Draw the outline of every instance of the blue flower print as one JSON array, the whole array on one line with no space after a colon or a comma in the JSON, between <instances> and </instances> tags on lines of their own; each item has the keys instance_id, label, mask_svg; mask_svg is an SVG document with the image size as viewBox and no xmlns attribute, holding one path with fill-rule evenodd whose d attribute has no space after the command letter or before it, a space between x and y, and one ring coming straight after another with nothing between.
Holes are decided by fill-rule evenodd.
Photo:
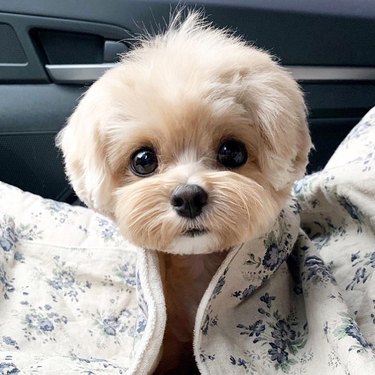
<instances>
[{"instance_id":1,"label":"blue flower print","mask_svg":"<svg viewBox=\"0 0 375 375\"><path fill-rule=\"evenodd\" d=\"M141 329L141 327L137 326L137 316L131 311L127 309L124 309L118 312L96 312L96 314L91 314L95 325L100 333L104 338L105 340L109 340L119 345L121 338L125 335L130 337L134 337L137 333L137 329Z\"/></svg>"},{"instance_id":2,"label":"blue flower print","mask_svg":"<svg viewBox=\"0 0 375 375\"><path fill-rule=\"evenodd\" d=\"M6 362L0 362L0 373L6 375L15 375L20 374L20 370L18 369L14 363Z\"/></svg>"},{"instance_id":3,"label":"blue flower print","mask_svg":"<svg viewBox=\"0 0 375 375\"><path fill-rule=\"evenodd\" d=\"M271 336L275 339L275 343L277 341L281 341L289 346L291 342L295 340L296 336L296 331L292 330L290 325L284 320L278 320L272 332L271 331Z\"/></svg>"},{"instance_id":4,"label":"blue flower print","mask_svg":"<svg viewBox=\"0 0 375 375\"><path fill-rule=\"evenodd\" d=\"M365 283L367 280L368 276L366 268L362 267L364 268L358 268L356 272L353 279L353 282L358 283L363 282L361 283Z\"/></svg>"},{"instance_id":5,"label":"blue flower print","mask_svg":"<svg viewBox=\"0 0 375 375\"><path fill-rule=\"evenodd\" d=\"M13 284L15 278L9 279L7 274L3 266L1 264L0 267L0 286L3 291L3 295L4 299L9 299L9 293L11 293L15 291L15 288Z\"/></svg>"},{"instance_id":6,"label":"blue flower print","mask_svg":"<svg viewBox=\"0 0 375 375\"><path fill-rule=\"evenodd\" d=\"M146 327L146 323L147 323L145 319L140 319L142 320L138 321L137 325L137 329L136 330L138 334L140 334L144 331Z\"/></svg>"},{"instance_id":7,"label":"blue flower print","mask_svg":"<svg viewBox=\"0 0 375 375\"><path fill-rule=\"evenodd\" d=\"M268 351L272 361L276 361L280 364L284 364L283 363L288 361L288 353L283 349L285 349L285 345L282 341L278 341L274 343L270 343L271 348Z\"/></svg>"},{"instance_id":8,"label":"blue flower print","mask_svg":"<svg viewBox=\"0 0 375 375\"><path fill-rule=\"evenodd\" d=\"M52 279L50 282L50 284L53 288L58 289L69 288L74 284L75 280L72 274L72 272L67 271L63 271L59 273L58 278Z\"/></svg>"},{"instance_id":9,"label":"blue flower print","mask_svg":"<svg viewBox=\"0 0 375 375\"><path fill-rule=\"evenodd\" d=\"M314 208L320 204L318 200L314 198L314 194L312 194L312 190L315 182L318 177L319 179L319 174L312 174L306 176L295 183L293 187L293 194L296 199L297 197L297 203L296 208L292 208L294 214L301 213L302 209L301 205L302 203L304 208L309 207Z\"/></svg>"},{"instance_id":10,"label":"blue flower print","mask_svg":"<svg viewBox=\"0 0 375 375\"><path fill-rule=\"evenodd\" d=\"M39 326L42 331L47 332L52 331L54 330L54 326L52 322L48 319L43 319L39 322Z\"/></svg>"},{"instance_id":11,"label":"blue flower print","mask_svg":"<svg viewBox=\"0 0 375 375\"><path fill-rule=\"evenodd\" d=\"M50 200L46 200L42 202L45 204L47 210L48 210L54 221L56 226L58 227L69 221L69 217L73 215L77 215L77 211L73 209L69 206L63 203L55 201Z\"/></svg>"},{"instance_id":12,"label":"blue flower print","mask_svg":"<svg viewBox=\"0 0 375 375\"><path fill-rule=\"evenodd\" d=\"M300 212L301 214L302 208L300 204L297 199L293 198L291 203L289 207L290 207L293 213L293 214L298 215Z\"/></svg>"},{"instance_id":13,"label":"blue flower print","mask_svg":"<svg viewBox=\"0 0 375 375\"><path fill-rule=\"evenodd\" d=\"M350 146L352 140L361 138L363 136L367 134L369 129L374 125L371 121L361 121L358 125L354 127L347 137L343 140L340 147L349 146Z\"/></svg>"},{"instance_id":14,"label":"blue flower print","mask_svg":"<svg viewBox=\"0 0 375 375\"><path fill-rule=\"evenodd\" d=\"M245 369L248 369L249 362L248 362L242 358L236 358L232 356L230 356L230 361L232 365L242 367Z\"/></svg>"},{"instance_id":15,"label":"blue flower print","mask_svg":"<svg viewBox=\"0 0 375 375\"><path fill-rule=\"evenodd\" d=\"M104 228L102 232L102 236L105 241L107 241L111 239L114 235L114 229L111 227L106 227L108 228Z\"/></svg>"},{"instance_id":16,"label":"blue flower print","mask_svg":"<svg viewBox=\"0 0 375 375\"><path fill-rule=\"evenodd\" d=\"M226 268L223 273L220 277L213 291L212 295L212 299L214 299L221 293L226 281L226 276L228 269L229 268Z\"/></svg>"},{"instance_id":17,"label":"blue flower print","mask_svg":"<svg viewBox=\"0 0 375 375\"><path fill-rule=\"evenodd\" d=\"M358 252L351 254L351 261L352 263L359 259L360 259L360 251L356 251Z\"/></svg>"},{"instance_id":18,"label":"blue flower print","mask_svg":"<svg viewBox=\"0 0 375 375\"><path fill-rule=\"evenodd\" d=\"M355 340L355 344L350 347L349 350L350 351L354 350L358 352L368 351L372 352L373 348L373 345L367 341L360 331L358 326L351 316L346 313L340 313L342 320L341 324L333 331L333 334L339 339L351 337Z\"/></svg>"},{"instance_id":19,"label":"blue flower print","mask_svg":"<svg viewBox=\"0 0 375 375\"><path fill-rule=\"evenodd\" d=\"M148 318L148 306L143 293L142 289L137 289L138 297L139 295L138 302L137 312L138 320L136 332L139 335L143 333L146 327L147 322ZM139 274L137 271L136 276L136 280L138 288L139 287L141 283L139 278Z\"/></svg>"},{"instance_id":20,"label":"blue flower print","mask_svg":"<svg viewBox=\"0 0 375 375\"><path fill-rule=\"evenodd\" d=\"M290 249L291 243L290 227L285 223L279 219L278 223L279 225L278 233L273 231L270 232L270 233L264 241L264 244L266 251L262 261L262 264L265 270L273 272L281 265Z\"/></svg>"},{"instance_id":21,"label":"blue flower print","mask_svg":"<svg viewBox=\"0 0 375 375\"><path fill-rule=\"evenodd\" d=\"M248 255L248 260L243 264L248 265L253 265L257 268L259 268L260 267L262 263L262 259L259 257L256 258L254 254L250 253Z\"/></svg>"},{"instance_id":22,"label":"blue flower print","mask_svg":"<svg viewBox=\"0 0 375 375\"><path fill-rule=\"evenodd\" d=\"M69 354L71 360L77 364L80 374L85 374L89 375L113 373L112 369L117 370L116 373L120 375L122 374L126 374L128 369L124 367L120 366L113 362L108 361L107 359L92 357L81 357L76 354L72 349ZM92 371L89 369L92 368Z\"/></svg>"},{"instance_id":23,"label":"blue flower print","mask_svg":"<svg viewBox=\"0 0 375 375\"><path fill-rule=\"evenodd\" d=\"M15 226L14 218L7 215L3 215L0 219L0 249L2 249L5 254L9 254L13 249L16 243L21 240L32 241L38 238L41 238L41 232L36 225L26 224L21 223ZM7 255L4 259L8 260Z\"/></svg>"},{"instance_id":24,"label":"blue flower print","mask_svg":"<svg viewBox=\"0 0 375 375\"><path fill-rule=\"evenodd\" d=\"M262 320L257 320L252 327L252 329L255 335L256 336L258 337L265 329L265 325L264 325Z\"/></svg>"},{"instance_id":25,"label":"blue flower print","mask_svg":"<svg viewBox=\"0 0 375 375\"><path fill-rule=\"evenodd\" d=\"M358 226L358 232L362 232L362 229L361 224L363 224L364 220L364 216L358 208L358 207L353 204L347 197L343 196L341 196L337 194L336 196L337 200L341 206L345 209L353 220L357 222Z\"/></svg>"},{"instance_id":26,"label":"blue flower print","mask_svg":"<svg viewBox=\"0 0 375 375\"><path fill-rule=\"evenodd\" d=\"M265 330L265 325L262 320L258 320L252 325L246 326L242 324L238 324L237 327L243 330L240 333L240 335L247 335L250 337L254 337L253 343L254 342L255 343L259 341L259 337Z\"/></svg>"},{"instance_id":27,"label":"blue flower print","mask_svg":"<svg viewBox=\"0 0 375 375\"><path fill-rule=\"evenodd\" d=\"M24 337L29 341L34 341L38 339L36 338L41 338L43 345L49 341L55 341L55 331L59 328L65 324L68 324L68 320L65 316L61 316L56 312L53 311L51 306L47 305L34 307L30 304L29 310L30 312L24 316L23 322L24 326L23 330L24 332Z\"/></svg>"},{"instance_id":28,"label":"blue flower print","mask_svg":"<svg viewBox=\"0 0 375 375\"><path fill-rule=\"evenodd\" d=\"M353 277L351 282L346 286L346 290L353 290L356 285L362 283L362 284L366 283L367 280L369 276L369 273L368 273L366 268L365 267L361 267L357 269Z\"/></svg>"},{"instance_id":29,"label":"blue flower print","mask_svg":"<svg viewBox=\"0 0 375 375\"><path fill-rule=\"evenodd\" d=\"M281 259L280 255L280 251L277 243L271 243L268 247L266 251L266 253L263 259L263 266L267 269L271 271L275 270L279 265Z\"/></svg>"},{"instance_id":30,"label":"blue flower print","mask_svg":"<svg viewBox=\"0 0 375 375\"><path fill-rule=\"evenodd\" d=\"M239 290L232 293L232 296L239 299L241 301L245 300L254 293L254 292L257 288L258 287L254 285L250 285L242 291Z\"/></svg>"},{"instance_id":31,"label":"blue flower print","mask_svg":"<svg viewBox=\"0 0 375 375\"><path fill-rule=\"evenodd\" d=\"M331 272L329 267L325 264L323 260L317 256L313 255L311 256L307 256L305 260L304 264L306 271L303 272L303 275L307 281L311 280L314 284L322 282L326 283L329 282L336 284L336 282Z\"/></svg>"},{"instance_id":32,"label":"blue flower print","mask_svg":"<svg viewBox=\"0 0 375 375\"><path fill-rule=\"evenodd\" d=\"M114 223L106 219L101 217L97 217L98 224L101 228L100 235L101 237L105 242L112 241L116 238L120 236L118 227L115 226Z\"/></svg>"},{"instance_id":33,"label":"blue flower print","mask_svg":"<svg viewBox=\"0 0 375 375\"><path fill-rule=\"evenodd\" d=\"M201 332L202 330L203 335L207 335L210 327L214 327L218 325L218 317L217 315L211 316L212 312L211 308L210 308L207 313L204 320L203 319L203 323L201 327Z\"/></svg>"},{"instance_id":34,"label":"blue flower print","mask_svg":"<svg viewBox=\"0 0 375 375\"><path fill-rule=\"evenodd\" d=\"M127 262L122 265L117 267L114 271L116 275L117 276L122 280L124 284L130 287L132 287L136 286L137 282L136 273L136 268L134 264L129 264L131 263Z\"/></svg>"},{"instance_id":35,"label":"blue flower print","mask_svg":"<svg viewBox=\"0 0 375 375\"><path fill-rule=\"evenodd\" d=\"M282 317L278 310L272 309L272 301L277 298L266 293L259 298L264 303L264 308L259 308L258 311L263 317L263 319L259 319L253 323L247 324L238 324L237 326L240 330L240 335L246 335L252 338L252 342L262 346L267 345L268 360L270 361L276 370L280 368L284 372L289 372L290 368L298 362L297 356L305 345L307 341L306 337L308 328L307 323L299 322L296 313L292 311L288 316Z\"/></svg>"},{"instance_id":36,"label":"blue flower print","mask_svg":"<svg viewBox=\"0 0 375 375\"><path fill-rule=\"evenodd\" d=\"M364 254L360 251L351 254L351 258L350 259L352 267L355 269L355 273L352 276L352 281L346 286L346 290L352 290L358 285L366 283L373 271L371 268L375 268L375 251L366 253Z\"/></svg>"},{"instance_id":37,"label":"blue flower print","mask_svg":"<svg viewBox=\"0 0 375 375\"><path fill-rule=\"evenodd\" d=\"M19 262L21 263L25 263L25 258L23 254L17 251L14 254L14 260Z\"/></svg>"},{"instance_id":38,"label":"blue flower print","mask_svg":"<svg viewBox=\"0 0 375 375\"><path fill-rule=\"evenodd\" d=\"M358 208L352 204L351 203L349 200L342 196L343 197L340 197L339 203L343 206L354 220L360 220L361 215L362 216Z\"/></svg>"},{"instance_id":39,"label":"blue flower print","mask_svg":"<svg viewBox=\"0 0 375 375\"><path fill-rule=\"evenodd\" d=\"M366 156L362 158L361 156L360 159L362 161L363 167L362 172L367 172L371 171L372 167L374 163L375 153L374 151L369 151ZM368 145L371 147L373 146Z\"/></svg>"},{"instance_id":40,"label":"blue flower print","mask_svg":"<svg viewBox=\"0 0 375 375\"><path fill-rule=\"evenodd\" d=\"M206 316L201 327L201 332L202 330L203 335L207 335L208 333L210 318L209 314L206 314Z\"/></svg>"},{"instance_id":41,"label":"blue flower print","mask_svg":"<svg viewBox=\"0 0 375 375\"><path fill-rule=\"evenodd\" d=\"M11 346L13 346L15 349L20 350L20 347L19 347L17 342L10 337L8 336L3 336L2 339L4 344Z\"/></svg>"},{"instance_id":42,"label":"blue flower print","mask_svg":"<svg viewBox=\"0 0 375 375\"><path fill-rule=\"evenodd\" d=\"M52 272L53 272L53 277L45 281L56 291L61 291L64 296L68 296L73 301L78 302L79 293L85 293L86 289L90 289L91 285L88 281L84 282L76 280L76 270L71 267L67 265L65 261L61 261L59 256L54 257L55 267Z\"/></svg>"},{"instance_id":43,"label":"blue flower print","mask_svg":"<svg viewBox=\"0 0 375 375\"><path fill-rule=\"evenodd\" d=\"M54 327L52 323L49 319L44 317L39 314L27 314L25 317L25 322L27 323L28 327L33 328L41 332L50 332L54 330Z\"/></svg>"},{"instance_id":44,"label":"blue flower print","mask_svg":"<svg viewBox=\"0 0 375 375\"><path fill-rule=\"evenodd\" d=\"M3 233L0 232L1 237L0 238L0 245L2 249L6 252L8 252L12 249L14 245L17 241L17 237L12 227L7 227Z\"/></svg>"},{"instance_id":45,"label":"blue flower print","mask_svg":"<svg viewBox=\"0 0 375 375\"><path fill-rule=\"evenodd\" d=\"M268 308L271 308L272 301L275 300L276 297L274 296L270 296L268 293L264 293L266 294L260 297L260 301L265 302Z\"/></svg>"},{"instance_id":46,"label":"blue flower print","mask_svg":"<svg viewBox=\"0 0 375 375\"><path fill-rule=\"evenodd\" d=\"M202 362L206 362L207 360L214 361L215 359L215 354L208 354L203 350L202 350L199 356L201 361Z\"/></svg>"},{"instance_id":47,"label":"blue flower print","mask_svg":"<svg viewBox=\"0 0 375 375\"><path fill-rule=\"evenodd\" d=\"M304 229L314 243L317 249L320 250L324 247L328 245L332 242L336 242L345 238L347 234L347 230L346 226L341 223L334 223L330 217L326 216L321 217L320 221L314 221L313 225L308 228L304 227Z\"/></svg>"},{"instance_id":48,"label":"blue flower print","mask_svg":"<svg viewBox=\"0 0 375 375\"><path fill-rule=\"evenodd\" d=\"M103 329L106 334L111 336L115 336L116 335L116 331L120 326L121 323L120 322L118 318L119 317L111 316L110 317L103 319Z\"/></svg>"},{"instance_id":49,"label":"blue flower print","mask_svg":"<svg viewBox=\"0 0 375 375\"><path fill-rule=\"evenodd\" d=\"M367 349L372 348L372 344L369 343L364 337L356 324L350 323L345 329L346 334L356 339L360 346Z\"/></svg>"},{"instance_id":50,"label":"blue flower print","mask_svg":"<svg viewBox=\"0 0 375 375\"><path fill-rule=\"evenodd\" d=\"M370 264L372 268L375 268L375 252L371 253L369 260L369 264Z\"/></svg>"}]
</instances>

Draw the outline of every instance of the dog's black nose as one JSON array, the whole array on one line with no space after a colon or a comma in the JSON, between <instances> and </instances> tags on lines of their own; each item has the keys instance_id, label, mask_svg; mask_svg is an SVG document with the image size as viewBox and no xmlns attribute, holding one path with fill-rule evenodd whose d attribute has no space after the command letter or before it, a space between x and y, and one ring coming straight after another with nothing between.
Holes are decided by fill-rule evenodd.
<instances>
[{"instance_id":1,"label":"dog's black nose","mask_svg":"<svg viewBox=\"0 0 375 375\"><path fill-rule=\"evenodd\" d=\"M171 197L171 204L179 215L183 217L189 218L193 218L201 214L203 206L207 204L208 194L200 186L196 185L181 185L176 188L173 193Z\"/></svg>"}]
</instances>

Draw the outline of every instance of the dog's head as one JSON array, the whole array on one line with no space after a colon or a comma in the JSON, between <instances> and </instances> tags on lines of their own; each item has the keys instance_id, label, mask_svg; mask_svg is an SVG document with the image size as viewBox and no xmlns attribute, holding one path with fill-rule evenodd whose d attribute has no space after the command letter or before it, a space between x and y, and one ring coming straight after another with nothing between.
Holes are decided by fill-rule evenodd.
<instances>
[{"instance_id":1,"label":"dog's head","mask_svg":"<svg viewBox=\"0 0 375 375\"><path fill-rule=\"evenodd\" d=\"M89 206L112 217L117 221L124 236L130 241L142 247L179 254L207 253L226 249L262 234L276 218L289 194L292 183L303 175L311 143L307 126L303 97L297 83L269 55L224 32L205 25L196 13L192 13L182 23L174 22L166 33L145 41L125 56L117 67L109 71L90 88L58 137L57 142L64 154L67 173L78 196Z\"/></svg>"}]
</instances>

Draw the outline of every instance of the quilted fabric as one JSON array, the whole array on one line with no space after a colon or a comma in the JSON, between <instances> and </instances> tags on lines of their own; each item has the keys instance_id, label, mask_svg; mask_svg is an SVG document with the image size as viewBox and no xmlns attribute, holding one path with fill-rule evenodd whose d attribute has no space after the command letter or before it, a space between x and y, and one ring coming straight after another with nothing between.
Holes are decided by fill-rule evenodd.
<instances>
[{"instance_id":1,"label":"quilted fabric","mask_svg":"<svg viewBox=\"0 0 375 375\"><path fill-rule=\"evenodd\" d=\"M375 283L373 275L375 262L375 110L371 110L347 137L323 171L306 177L295 185L294 197L289 201L268 233L231 251L212 280L199 306L195 325L194 351L201 374L375 374ZM157 364L165 323L165 308L156 254L136 248L122 239L115 225L109 220L89 210L43 199L5 184L0 184L0 374L150 374Z\"/></svg>"},{"instance_id":2,"label":"quilted fabric","mask_svg":"<svg viewBox=\"0 0 375 375\"><path fill-rule=\"evenodd\" d=\"M149 269L150 258L146 260L143 251L134 247L122 239L116 226L109 220L87 209L43 199L5 184L0 184L0 374L124 374L133 367L141 368L140 364L146 343L148 352L154 346L157 355L162 339L156 338L149 344L150 339L155 333L151 321L155 324L155 306L152 288L156 287L159 293L160 287L157 282L150 286L148 282L152 279L152 272L143 273ZM146 330L146 324L149 319L148 307L152 308L151 319ZM147 303L143 295L144 290L147 294ZM157 270L157 265L153 265L152 269Z\"/></svg>"}]
</instances>

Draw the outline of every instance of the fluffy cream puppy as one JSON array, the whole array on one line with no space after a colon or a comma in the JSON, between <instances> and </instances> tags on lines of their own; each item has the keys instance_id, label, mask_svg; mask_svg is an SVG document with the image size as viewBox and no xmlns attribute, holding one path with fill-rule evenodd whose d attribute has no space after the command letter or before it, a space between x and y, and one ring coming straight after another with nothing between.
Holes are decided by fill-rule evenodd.
<instances>
[{"instance_id":1,"label":"fluffy cream puppy","mask_svg":"<svg viewBox=\"0 0 375 375\"><path fill-rule=\"evenodd\" d=\"M182 22L177 16L166 33L144 40L124 57L122 62L91 86L57 139L58 146L63 150L67 174L77 194L88 206L113 218L118 224L124 237L138 246L158 252L166 299L168 320L164 339L163 354L157 373L192 373L192 339L195 314L200 300L211 278L228 250L265 232L276 218L289 195L293 182L304 174L311 143L307 126L303 97L296 81L267 54L224 31L215 29L206 24L197 13L190 13Z\"/></svg>"}]
</instances>

